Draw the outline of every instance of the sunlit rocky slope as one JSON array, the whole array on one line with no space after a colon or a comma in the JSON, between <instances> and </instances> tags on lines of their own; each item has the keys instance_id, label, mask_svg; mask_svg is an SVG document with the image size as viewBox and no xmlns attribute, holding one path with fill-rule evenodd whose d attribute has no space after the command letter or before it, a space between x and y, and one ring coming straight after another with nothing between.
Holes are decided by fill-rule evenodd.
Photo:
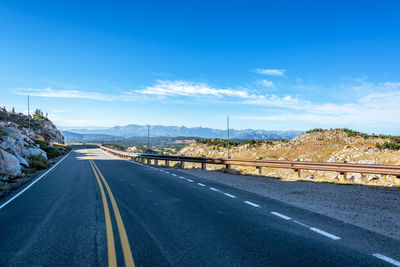
<instances>
[{"instance_id":1,"label":"sunlit rocky slope","mask_svg":"<svg viewBox=\"0 0 400 267\"><path fill-rule=\"evenodd\" d=\"M231 144L230 149L230 157L235 158L265 159L282 160L291 160L333 162L363 163L372 164L400 164L400 153L396 138L384 136L371 136L345 129L323 130L318 129L294 138L289 141L279 141L273 142L269 141L259 142L255 141L244 144ZM191 144L189 144L178 153L190 156L200 156L205 155L211 157L227 157L227 146L220 142L207 142L199 141ZM346 182L376 185L391 185L397 182L394 176L372 175L349 174ZM302 178L318 181L329 181L334 182L338 181L338 173L333 172L309 171L302 171ZM293 170L265 168L263 174L268 176L288 178L293 176ZM234 166L234 168L245 174L258 174L258 171L254 168ZM214 166L214 168L220 168L220 166Z\"/></svg>"}]
</instances>

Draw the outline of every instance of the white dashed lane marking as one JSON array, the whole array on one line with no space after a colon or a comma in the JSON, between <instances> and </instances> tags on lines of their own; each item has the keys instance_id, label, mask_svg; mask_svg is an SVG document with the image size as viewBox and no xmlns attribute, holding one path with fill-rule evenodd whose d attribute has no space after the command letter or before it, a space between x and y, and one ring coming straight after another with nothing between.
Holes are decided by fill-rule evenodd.
<instances>
[{"instance_id":1,"label":"white dashed lane marking","mask_svg":"<svg viewBox=\"0 0 400 267\"><path fill-rule=\"evenodd\" d=\"M318 233L325 236L330 238L334 240L338 240L342 238L339 237L334 235L319 229L314 227L310 227L309 229Z\"/></svg>"},{"instance_id":2,"label":"white dashed lane marking","mask_svg":"<svg viewBox=\"0 0 400 267\"><path fill-rule=\"evenodd\" d=\"M205 185L201 183L197 183L198 185L204 187Z\"/></svg>"},{"instance_id":3,"label":"white dashed lane marking","mask_svg":"<svg viewBox=\"0 0 400 267\"><path fill-rule=\"evenodd\" d=\"M400 262L390 258L386 256L379 253L376 253L372 254L373 256L378 258L382 260L392 264L396 266L400 267Z\"/></svg>"},{"instance_id":4,"label":"white dashed lane marking","mask_svg":"<svg viewBox=\"0 0 400 267\"><path fill-rule=\"evenodd\" d=\"M286 220L291 220L292 218L285 215L281 214L277 212L272 212L270 213Z\"/></svg>"},{"instance_id":5,"label":"white dashed lane marking","mask_svg":"<svg viewBox=\"0 0 400 267\"><path fill-rule=\"evenodd\" d=\"M219 192L219 190L215 188L211 187L209 189L213 191Z\"/></svg>"},{"instance_id":6,"label":"white dashed lane marking","mask_svg":"<svg viewBox=\"0 0 400 267\"><path fill-rule=\"evenodd\" d=\"M256 207L260 207L260 205L254 203L249 201L245 201L243 202L251 206Z\"/></svg>"},{"instance_id":7,"label":"white dashed lane marking","mask_svg":"<svg viewBox=\"0 0 400 267\"><path fill-rule=\"evenodd\" d=\"M237 197L233 195L228 193L224 193L224 195L225 195L232 198L236 198Z\"/></svg>"},{"instance_id":8,"label":"white dashed lane marking","mask_svg":"<svg viewBox=\"0 0 400 267\"><path fill-rule=\"evenodd\" d=\"M178 176L176 174L172 174L172 176Z\"/></svg>"},{"instance_id":9,"label":"white dashed lane marking","mask_svg":"<svg viewBox=\"0 0 400 267\"><path fill-rule=\"evenodd\" d=\"M195 182L191 179L185 179L190 182Z\"/></svg>"}]
</instances>

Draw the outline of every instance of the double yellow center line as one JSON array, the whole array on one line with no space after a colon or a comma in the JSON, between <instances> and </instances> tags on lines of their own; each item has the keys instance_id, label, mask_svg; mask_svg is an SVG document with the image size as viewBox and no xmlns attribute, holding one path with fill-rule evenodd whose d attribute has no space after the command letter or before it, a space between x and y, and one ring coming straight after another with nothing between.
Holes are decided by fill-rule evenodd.
<instances>
[{"instance_id":1,"label":"double yellow center line","mask_svg":"<svg viewBox=\"0 0 400 267\"><path fill-rule=\"evenodd\" d=\"M87 149L86 151L87 155L92 169L95 175L97 182L99 186L103 204L105 217L107 238L108 258L108 265L111 267L117 266L116 254L115 249L115 244L111 219L110 212L105 191L104 192L103 183L105 187L112 206L116 221L121 242L122 249L125 263L125 266L134 267L134 263L129 243L126 232L119 210L112 192L106 180L93 160L89 153Z\"/></svg>"}]
</instances>

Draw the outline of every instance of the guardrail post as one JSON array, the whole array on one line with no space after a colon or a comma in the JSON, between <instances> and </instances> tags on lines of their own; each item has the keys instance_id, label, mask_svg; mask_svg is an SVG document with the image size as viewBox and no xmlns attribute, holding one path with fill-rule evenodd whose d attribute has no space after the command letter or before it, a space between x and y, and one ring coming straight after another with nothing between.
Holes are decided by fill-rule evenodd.
<instances>
[{"instance_id":1,"label":"guardrail post","mask_svg":"<svg viewBox=\"0 0 400 267\"><path fill-rule=\"evenodd\" d=\"M263 170L262 167L257 167L259 175L262 175Z\"/></svg>"},{"instance_id":2,"label":"guardrail post","mask_svg":"<svg viewBox=\"0 0 400 267\"><path fill-rule=\"evenodd\" d=\"M340 172L339 177L339 181L345 181L347 178L347 173L345 172Z\"/></svg>"},{"instance_id":3,"label":"guardrail post","mask_svg":"<svg viewBox=\"0 0 400 267\"><path fill-rule=\"evenodd\" d=\"M169 167L169 160L165 160L165 166L168 167Z\"/></svg>"},{"instance_id":4,"label":"guardrail post","mask_svg":"<svg viewBox=\"0 0 400 267\"><path fill-rule=\"evenodd\" d=\"M201 168L202 170L206 170L207 168L206 167L206 163L201 163Z\"/></svg>"},{"instance_id":5,"label":"guardrail post","mask_svg":"<svg viewBox=\"0 0 400 267\"><path fill-rule=\"evenodd\" d=\"M147 164L150 165L151 165L151 159L148 158L147 160Z\"/></svg>"},{"instance_id":6,"label":"guardrail post","mask_svg":"<svg viewBox=\"0 0 400 267\"><path fill-rule=\"evenodd\" d=\"M295 169L294 172L294 178L298 179L301 178L301 173L299 169Z\"/></svg>"},{"instance_id":7,"label":"guardrail post","mask_svg":"<svg viewBox=\"0 0 400 267\"><path fill-rule=\"evenodd\" d=\"M185 162L183 161L181 161L180 166L180 168L184 169L185 167Z\"/></svg>"},{"instance_id":8,"label":"guardrail post","mask_svg":"<svg viewBox=\"0 0 400 267\"><path fill-rule=\"evenodd\" d=\"M156 159L155 158L154 163L157 167L158 163L158 160Z\"/></svg>"}]
</instances>

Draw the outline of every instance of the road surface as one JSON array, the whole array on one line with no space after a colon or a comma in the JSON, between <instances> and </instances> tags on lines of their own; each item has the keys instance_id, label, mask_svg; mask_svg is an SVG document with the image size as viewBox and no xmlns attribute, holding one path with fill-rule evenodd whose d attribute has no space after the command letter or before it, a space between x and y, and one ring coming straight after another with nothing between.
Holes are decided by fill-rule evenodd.
<instances>
[{"instance_id":1,"label":"road surface","mask_svg":"<svg viewBox=\"0 0 400 267\"><path fill-rule=\"evenodd\" d=\"M400 242L391 238L262 196L185 174L175 169L150 166L118 159L94 147L76 146L74 150L49 172L35 180L33 185L21 189L0 202L0 266L125 266L329 266L400 266Z\"/></svg>"}]
</instances>

